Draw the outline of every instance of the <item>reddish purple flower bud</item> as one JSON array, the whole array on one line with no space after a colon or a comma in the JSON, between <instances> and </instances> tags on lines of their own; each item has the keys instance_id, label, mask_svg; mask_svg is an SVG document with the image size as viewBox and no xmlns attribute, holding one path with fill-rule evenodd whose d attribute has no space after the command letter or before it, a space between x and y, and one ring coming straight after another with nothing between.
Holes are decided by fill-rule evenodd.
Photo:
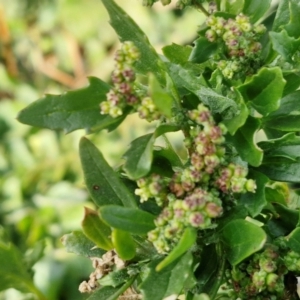
<instances>
[{"instance_id":1,"label":"reddish purple flower bud","mask_svg":"<svg viewBox=\"0 0 300 300\"><path fill-rule=\"evenodd\" d=\"M189 219L190 224L194 227L199 227L205 223L204 216L199 212L194 212L190 214Z\"/></svg>"},{"instance_id":2,"label":"reddish purple flower bud","mask_svg":"<svg viewBox=\"0 0 300 300\"><path fill-rule=\"evenodd\" d=\"M221 215L223 210L221 206L218 206L216 203L210 202L208 203L207 203L205 207L205 211L210 218L215 218Z\"/></svg>"},{"instance_id":3,"label":"reddish purple flower bud","mask_svg":"<svg viewBox=\"0 0 300 300\"><path fill-rule=\"evenodd\" d=\"M123 70L122 74L126 81L128 81L133 82L135 79L135 72L130 68L125 68L127 69Z\"/></svg>"},{"instance_id":4,"label":"reddish purple flower bud","mask_svg":"<svg viewBox=\"0 0 300 300\"><path fill-rule=\"evenodd\" d=\"M119 86L119 89L120 93L125 94L130 94L132 92L132 88L130 84L126 82L122 82Z\"/></svg>"},{"instance_id":5,"label":"reddish purple flower bud","mask_svg":"<svg viewBox=\"0 0 300 300\"><path fill-rule=\"evenodd\" d=\"M179 198L180 197L184 195L185 193L185 191L180 183L178 183L171 181L169 185L169 187L172 193L176 195L175 196Z\"/></svg>"}]
</instances>

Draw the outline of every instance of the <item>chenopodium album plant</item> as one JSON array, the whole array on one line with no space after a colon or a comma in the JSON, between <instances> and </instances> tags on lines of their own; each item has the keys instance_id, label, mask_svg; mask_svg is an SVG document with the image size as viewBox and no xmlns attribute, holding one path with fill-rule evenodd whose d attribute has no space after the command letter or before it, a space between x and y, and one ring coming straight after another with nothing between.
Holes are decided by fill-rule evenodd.
<instances>
[{"instance_id":1,"label":"chenopodium album plant","mask_svg":"<svg viewBox=\"0 0 300 300\"><path fill-rule=\"evenodd\" d=\"M105 130L114 131L129 114L137 113L139 117L157 125L155 131L134 139L124 156L125 163L114 171L104 159L97 147L84 136L80 143L80 155L87 188L97 207L97 211L86 209L81 232L73 232L64 236L62 241L68 251L89 257L93 261L94 273L78 287L81 292L91 293L88 299L183 299L299 299L296 290L297 277L300 273L300 241L299 216L300 198L297 188L300 177L300 78L300 2L296 0L283 0L271 7L271 0L218 1L207 3L203 0L180 0L177 4L181 9L190 5L206 17L200 26L193 46L167 45L162 50L163 55L158 55L136 23L112 0L101 0L110 15L110 23L123 43L115 56L115 67L109 84L97 78L89 78L89 87L58 96L50 95L33 103L19 113L18 120L26 124L68 132L83 128L89 133ZM188 154L184 161L172 146L165 133L182 131L184 137L182 144ZM158 137L164 138L165 146L154 146ZM142 4L151 6L156 0L147 0ZM160 0L165 5L172 2Z\"/></svg>"}]
</instances>

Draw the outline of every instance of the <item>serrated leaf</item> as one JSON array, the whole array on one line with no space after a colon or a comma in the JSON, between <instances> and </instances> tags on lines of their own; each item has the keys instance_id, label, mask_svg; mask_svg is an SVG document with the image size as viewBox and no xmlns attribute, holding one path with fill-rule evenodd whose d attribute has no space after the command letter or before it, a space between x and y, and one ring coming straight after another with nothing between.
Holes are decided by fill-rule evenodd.
<instances>
[{"instance_id":1,"label":"serrated leaf","mask_svg":"<svg viewBox=\"0 0 300 300\"><path fill-rule=\"evenodd\" d=\"M112 242L110 238L111 233L111 229L100 219L98 213L95 211L89 208L85 207L85 211L84 218L81 223L84 234L93 242L100 248L108 251L113 249L114 248Z\"/></svg>"},{"instance_id":2,"label":"serrated leaf","mask_svg":"<svg viewBox=\"0 0 300 300\"><path fill-rule=\"evenodd\" d=\"M295 160L291 160L286 158L276 157L271 157L265 156L262 165L256 169L267 176L272 180L277 181L289 182L293 182L297 183L300 182L300 159Z\"/></svg>"},{"instance_id":3,"label":"serrated leaf","mask_svg":"<svg viewBox=\"0 0 300 300\"><path fill-rule=\"evenodd\" d=\"M243 9L243 13L248 16L249 16L252 23L254 23L264 16L264 15L268 10L270 7L272 1L270 0L263 0L265 1L257 0L245 0L245 3Z\"/></svg>"},{"instance_id":4,"label":"serrated leaf","mask_svg":"<svg viewBox=\"0 0 300 300\"><path fill-rule=\"evenodd\" d=\"M154 222L155 216L145 211L139 210L141 209L130 208L114 205L107 205L100 208L100 215L103 220L111 227L129 232L133 234L142 235L146 234L151 230L155 228Z\"/></svg>"},{"instance_id":5,"label":"serrated leaf","mask_svg":"<svg viewBox=\"0 0 300 300\"><path fill-rule=\"evenodd\" d=\"M230 119L224 120L222 122L226 127L231 135L234 135L238 129L244 125L248 117L249 113L249 111L245 103L244 102L243 98L239 92L240 91L236 90L237 97L236 100L235 100L239 108L239 113L234 116Z\"/></svg>"},{"instance_id":6,"label":"serrated leaf","mask_svg":"<svg viewBox=\"0 0 300 300\"><path fill-rule=\"evenodd\" d=\"M132 41L138 49L140 53L140 57L135 63L135 69L142 74L153 73L157 78L164 86L165 82L165 79L162 62L154 49L149 42L148 38L140 28L126 12L121 8L112 0L101 0L107 10L110 16L110 23L118 35L121 42Z\"/></svg>"},{"instance_id":7,"label":"serrated leaf","mask_svg":"<svg viewBox=\"0 0 300 300\"><path fill-rule=\"evenodd\" d=\"M62 244L63 244L66 249L66 251L72 253L83 256L88 257L102 257L102 255L107 251L98 248L94 243L85 236L82 232L78 231L73 231L73 232L69 234L65 234L61 239Z\"/></svg>"},{"instance_id":8,"label":"serrated leaf","mask_svg":"<svg viewBox=\"0 0 300 300\"><path fill-rule=\"evenodd\" d=\"M294 251L298 253L300 252L300 228L298 227L297 226L287 237L287 245Z\"/></svg>"},{"instance_id":9,"label":"serrated leaf","mask_svg":"<svg viewBox=\"0 0 300 300\"><path fill-rule=\"evenodd\" d=\"M290 16L290 20L288 24L285 26L284 27L290 36L297 38L299 37L300 27L300 20L299 16L300 14L300 4L298 0L290 0L289 3Z\"/></svg>"},{"instance_id":10,"label":"serrated leaf","mask_svg":"<svg viewBox=\"0 0 300 300\"><path fill-rule=\"evenodd\" d=\"M169 64L170 74L178 89L185 89L191 92L196 95L201 102L209 107L213 114L218 113L222 114L224 119L229 119L233 117L239 113L239 109L235 101L216 92L212 89L203 85L200 77L197 77L192 69L185 69L179 65Z\"/></svg>"},{"instance_id":11,"label":"serrated leaf","mask_svg":"<svg viewBox=\"0 0 300 300\"><path fill-rule=\"evenodd\" d=\"M136 207L137 205L134 197L122 182L118 176L108 164L99 150L86 138L82 138L80 142L80 157L85 179L86 186L92 198L97 205L100 206L108 204L113 204L122 205L130 207Z\"/></svg>"},{"instance_id":12,"label":"serrated leaf","mask_svg":"<svg viewBox=\"0 0 300 300\"><path fill-rule=\"evenodd\" d=\"M277 7L275 18L273 23L272 30L277 32L281 30L284 25L288 24L290 18L289 1L291 0L281 0L282 1L279 1L278 9Z\"/></svg>"},{"instance_id":13,"label":"serrated leaf","mask_svg":"<svg viewBox=\"0 0 300 300\"><path fill-rule=\"evenodd\" d=\"M155 140L157 137L167 132L177 131L180 129L177 125L167 124L163 124L158 127L153 133L149 134L139 137L131 142L130 147L123 156L126 160L124 165L124 169L127 173L130 178L135 180L147 175L151 168L153 157L153 148Z\"/></svg>"},{"instance_id":14,"label":"serrated leaf","mask_svg":"<svg viewBox=\"0 0 300 300\"><path fill-rule=\"evenodd\" d=\"M292 64L294 63L293 59L292 59L294 54L299 50L300 44L300 38L296 39L292 37L288 36L286 30L282 30L282 31L278 33L276 32L271 32L269 33L273 47L274 50L281 55L283 59Z\"/></svg>"},{"instance_id":15,"label":"serrated leaf","mask_svg":"<svg viewBox=\"0 0 300 300\"><path fill-rule=\"evenodd\" d=\"M251 178L256 181L257 188L254 194L249 192L245 194L242 195L241 200L250 213L252 217L255 217L260 214L262 210L265 206L267 203L265 192L266 183L270 180L265 176L266 175L260 173L253 170L252 169L249 173L249 178Z\"/></svg>"},{"instance_id":16,"label":"serrated leaf","mask_svg":"<svg viewBox=\"0 0 300 300\"><path fill-rule=\"evenodd\" d=\"M130 233L127 232L119 229L113 229L112 234L112 240L114 247L115 250L120 258L124 260L128 260L132 259L135 255L136 251L135 243Z\"/></svg>"},{"instance_id":17,"label":"serrated leaf","mask_svg":"<svg viewBox=\"0 0 300 300\"><path fill-rule=\"evenodd\" d=\"M194 46L189 58L189 60L193 63L197 63L199 64L204 62L208 60L218 49L218 45L217 43L213 43L209 41L204 37L201 37L194 41Z\"/></svg>"},{"instance_id":18,"label":"serrated leaf","mask_svg":"<svg viewBox=\"0 0 300 300\"><path fill-rule=\"evenodd\" d=\"M106 286L100 288L94 291L91 296L86 299L88 300L115 300L119 299L119 296L123 294L133 283L135 279L135 277L131 277L124 285L118 287Z\"/></svg>"},{"instance_id":19,"label":"serrated leaf","mask_svg":"<svg viewBox=\"0 0 300 300\"><path fill-rule=\"evenodd\" d=\"M192 50L192 47L190 46L186 46L178 45L174 43L170 44L172 45L168 45L162 48L163 54L168 58L170 62L177 64L185 64L188 60L189 57Z\"/></svg>"},{"instance_id":20,"label":"serrated leaf","mask_svg":"<svg viewBox=\"0 0 300 300\"><path fill-rule=\"evenodd\" d=\"M243 85L238 87L238 89L242 95L246 103L247 104L251 104L257 111L263 115L267 115L269 113L278 109L285 84L281 69L278 66L273 68L261 68L258 74L254 75L250 81Z\"/></svg>"},{"instance_id":21,"label":"serrated leaf","mask_svg":"<svg viewBox=\"0 0 300 300\"><path fill-rule=\"evenodd\" d=\"M178 296L188 280L193 276L192 273L193 256L189 251L179 259L173 262L171 265L160 272L156 272L155 269L158 263L157 260L152 261L148 266L149 269L147 273L148 275L139 287L143 295L143 300L159 300L164 299L172 295L174 299Z\"/></svg>"},{"instance_id":22,"label":"serrated leaf","mask_svg":"<svg viewBox=\"0 0 300 300\"><path fill-rule=\"evenodd\" d=\"M160 84L156 78L153 74L150 74L149 81L149 92L150 96L159 112L168 118L171 118L172 116L173 99L168 92L163 89L160 85Z\"/></svg>"},{"instance_id":23,"label":"serrated leaf","mask_svg":"<svg viewBox=\"0 0 300 300\"><path fill-rule=\"evenodd\" d=\"M187 227L184 231L178 243L177 244L167 256L157 265L156 270L157 271L159 272L177 259L187 251L191 248L196 241L197 236L197 232L195 228Z\"/></svg>"},{"instance_id":24,"label":"serrated leaf","mask_svg":"<svg viewBox=\"0 0 300 300\"><path fill-rule=\"evenodd\" d=\"M238 129L234 136L227 136L228 140L233 143L239 154L243 160L248 162L251 166L258 166L261 164L263 157L263 151L256 145L255 140L255 133L260 129L260 123L258 119L249 116L244 126Z\"/></svg>"},{"instance_id":25,"label":"serrated leaf","mask_svg":"<svg viewBox=\"0 0 300 300\"><path fill-rule=\"evenodd\" d=\"M300 103L299 99L300 95L300 91L297 91L288 95L281 99L281 103L279 109L271 113L270 115L263 119L263 126L266 127L283 131L300 131Z\"/></svg>"},{"instance_id":26,"label":"serrated leaf","mask_svg":"<svg viewBox=\"0 0 300 300\"><path fill-rule=\"evenodd\" d=\"M230 263L234 266L238 264L251 255L263 248L267 238L266 234L263 229L247 221L243 220L234 220L225 226L222 231L222 238L226 251L226 256Z\"/></svg>"},{"instance_id":27,"label":"serrated leaf","mask_svg":"<svg viewBox=\"0 0 300 300\"><path fill-rule=\"evenodd\" d=\"M68 133L78 129L85 129L88 133L100 130L118 124L124 119L125 115L114 119L107 115L101 115L99 106L100 102L106 100L106 95L110 88L110 86L96 77L89 77L89 86L78 90L70 91L61 95L48 95L34 102L24 109L19 112L17 119L21 122L33 126L51 129L54 130L62 130L66 133Z\"/></svg>"}]
</instances>

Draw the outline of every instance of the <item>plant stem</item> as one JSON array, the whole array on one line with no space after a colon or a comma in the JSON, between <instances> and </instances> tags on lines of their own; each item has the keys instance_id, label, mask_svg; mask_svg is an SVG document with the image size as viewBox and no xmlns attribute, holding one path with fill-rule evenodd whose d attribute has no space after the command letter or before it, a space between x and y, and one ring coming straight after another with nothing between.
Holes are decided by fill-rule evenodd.
<instances>
[{"instance_id":1,"label":"plant stem","mask_svg":"<svg viewBox=\"0 0 300 300\"><path fill-rule=\"evenodd\" d=\"M196 0L194 3L194 6L202 11L204 15L209 16L210 15L208 11L204 8L202 4L198 3L197 2Z\"/></svg>"}]
</instances>

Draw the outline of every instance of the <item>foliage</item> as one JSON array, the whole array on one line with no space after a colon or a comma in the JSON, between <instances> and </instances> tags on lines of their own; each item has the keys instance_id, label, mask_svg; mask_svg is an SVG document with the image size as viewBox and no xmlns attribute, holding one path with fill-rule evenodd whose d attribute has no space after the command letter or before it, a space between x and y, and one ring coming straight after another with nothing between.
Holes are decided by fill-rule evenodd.
<instances>
[{"instance_id":1,"label":"foliage","mask_svg":"<svg viewBox=\"0 0 300 300\"><path fill-rule=\"evenodd\" d=\"M84 234L72 233L62 238L67 249L89 257L92 249L86 246L92 242L106 253L92 258L94 270L89 279L80 285L80 291L91 293L89 299L175 299L181 295L189 299L298 299L295 289L295 276L299 275L299 196L296 189L299 178L298 98L299 76L299 3L295 0L285 0L272 9L270 1L217 1L208 3L200 0L178 0L178 8L193 7L206 15L206 19L200 28L193 48L173 44L163 48L163 56L157 54L140 28L113 0L101 0L110 16L112 26L123 43L115 56L115 65L110 86L97 78L90 79L90 87L57 96L49 95L31 104L19 113L18 120L27 124L68 132L80 128L88 132L106 129L113 132L130 114L137 113L139 117L156 124L155 130L134 140L124 155L125 163L115 170L111 168L95 145L84 136L80 143L80 156L87 188L99 211L86 210L82 225ZM183 133L182 145L187 151L186 159L178 153L167 138L167 134L174 131ZM84 104L99 105L99 116L95 120L95 114L88 118L89 109ZM163 138L164 146L156 147L159 136ZM146 0L144 4L151 5L158 1ZM161 0L164 5L172 2Z\"/></svg>"}]
</instances>

